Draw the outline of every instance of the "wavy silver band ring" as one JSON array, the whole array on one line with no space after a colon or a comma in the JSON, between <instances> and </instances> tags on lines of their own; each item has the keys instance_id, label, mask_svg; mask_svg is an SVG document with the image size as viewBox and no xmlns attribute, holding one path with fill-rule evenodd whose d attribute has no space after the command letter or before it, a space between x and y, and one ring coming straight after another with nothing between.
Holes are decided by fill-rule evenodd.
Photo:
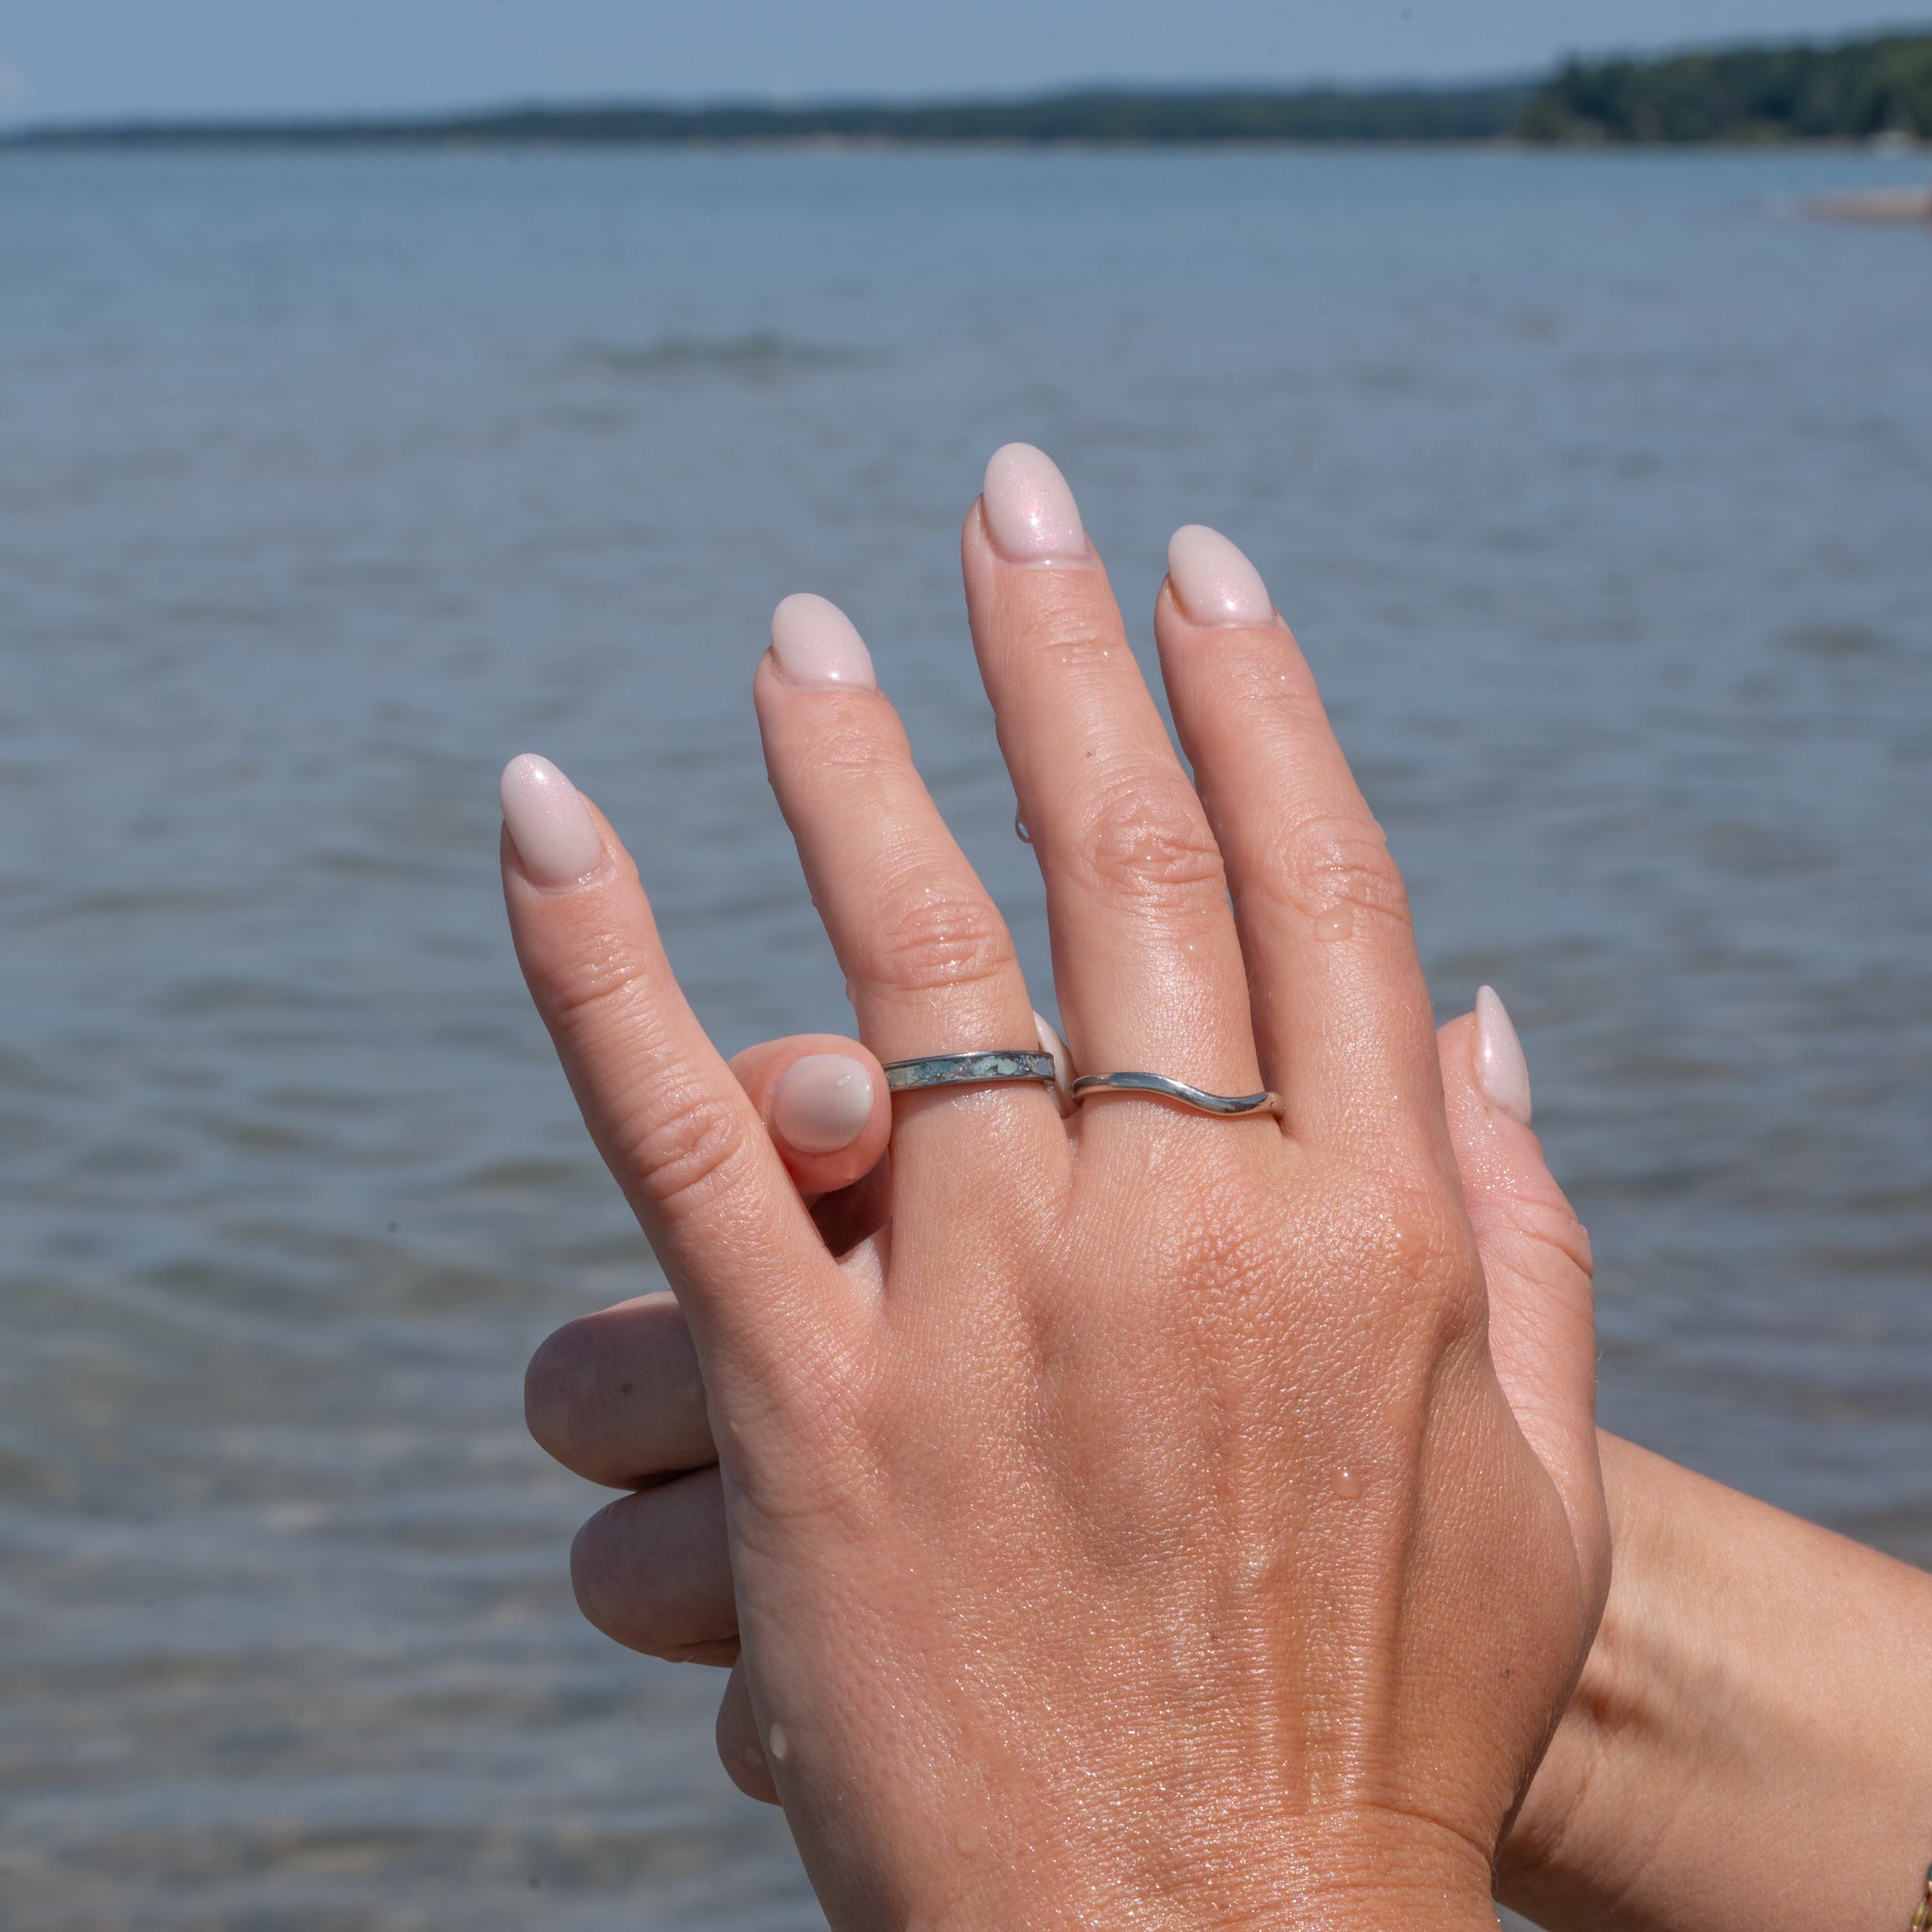
<instances>
[{"instance_id":1,"label":"wavy silver band ring","mask_svg":"<svg viewBox=\"0 0 1932 1932\"><path fill-rule=\"evenodd\" d=\"M1285 1110L1280 1096L1272 1091L1238 1096L1219 1095L1153 1072L1122 1071L1079 1076L1072 1082L1071 1093L1076 1103L1101 1093L1148 1094L1170 1099L1195 1111L1218 1118L1235 1119L1264 1115L1282 1119Z\"/></svg>"},{"instance_id":2,"label":"wavy silver band ring","mask_svg":"<svg viewBox=\"0 0 1932 1932\"><path fill-rule=\"evenodd\" d=\"M1017 1050L932 1056L898 1061L883 1065L889 1089L897 1092L973 1085L1018 1083L1039 1083L1051 1089L1056 1085L1055 1064L1051 1054L1036 1050Z\"/></svg>"}]
</instances>

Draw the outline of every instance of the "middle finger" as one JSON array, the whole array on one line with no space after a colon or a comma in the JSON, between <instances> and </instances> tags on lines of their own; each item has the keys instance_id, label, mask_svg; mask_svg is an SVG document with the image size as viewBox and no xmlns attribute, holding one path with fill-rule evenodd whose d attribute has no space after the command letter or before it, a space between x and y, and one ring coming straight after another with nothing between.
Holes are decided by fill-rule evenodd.
<instances>
[{"instance_id":1,"label":"middle finger","mask_svg":"<svg viewBox=\"0 0 1932 1932\"><path fill-rule=\"evenodd\" d=\"M1118 607L1064 478L1040 451L1016 443L996 452L961 544L972 630L1003 749L1046 884L1058 1000L1079 1071L1151 1070L1223 1094L1251 1094L1261 1087L1240 954L1220 852L1124 636ZM1147 1104L1103 1103L1144 1121Z\"/></svg>"}]
</instances>

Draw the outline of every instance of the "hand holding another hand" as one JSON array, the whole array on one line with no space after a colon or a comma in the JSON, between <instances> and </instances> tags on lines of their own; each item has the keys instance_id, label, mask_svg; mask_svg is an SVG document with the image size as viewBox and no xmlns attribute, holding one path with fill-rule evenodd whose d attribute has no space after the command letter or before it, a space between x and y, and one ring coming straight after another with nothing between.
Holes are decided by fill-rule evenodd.
<instances>
[{"instance_id":1,"label":"hand holding another hand","mask_svg":"<svg viewBox=\"0 0 1932 1932\"><path fill-rule=\"evenodd\" d=\"M506 780L505 885L521 958L600 1147L640 1215L690 1323L727 1542L743 1687L768 1767L835 1925L1487 1924L1494 1852L1574 1684L1601 1606L1608 1555L1588 1396L1594 1359L1580 1267L1545 1308L1491 1328L1503 1279L1463 1207L1473 1155L1521 1130L1465 1081L1445 1088L1398 877L1330 733L1303 661L1244 557L1205 530L1178 536L1155 624L1172 707L1200 789L1175 758L1069 495L1037 451L999 454L963 537L973 638L1047 890L1060 1006L1082 1070L1152 1069L1224 1094L1278 1090L1286 1119L1212 1120L1149 1097L1102 1095L1066 1120L1045 1088L972 1087L897 1097L888 1198L844 1200L851 1225L822 1236L751 1097L703 1037L673 983L635 873L611 834L551 768L520 760ZM865 1045L881 1060L1031 1045L1033 1013L1004 925L932 808L859 639L830 606L792 599L755 683L770 773L854 996ZM592 1537L579 1577L597 1621L620 1625L627 1583ZM607 1482L646 1475L636 1444L600 1471ZM708 1455L695 1401L686 1443L640 1453ZM640 1514L696 1479L611 1507ZM1498 1221L1493 1245L1541 1235Z\"/></svg>"}]
</instances>

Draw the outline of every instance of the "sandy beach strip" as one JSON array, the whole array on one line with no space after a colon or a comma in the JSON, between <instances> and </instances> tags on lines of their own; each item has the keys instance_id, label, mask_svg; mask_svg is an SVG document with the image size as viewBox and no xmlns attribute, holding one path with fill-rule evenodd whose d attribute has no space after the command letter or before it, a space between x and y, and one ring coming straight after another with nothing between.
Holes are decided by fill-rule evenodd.
<instances>
[{"instance_id":1,"label":"sandy beach strip","mask_svg":"<svg viewBox=\"0 0 1932 1932\"><path fill-rule=\"evenodd\" d=\"M1932 223L1932 184L1915 187L1878 190L1816 199L1805 203L1804 212L1815 218L1841 221L1878 223Z\"/></svg>"}]
</instances>

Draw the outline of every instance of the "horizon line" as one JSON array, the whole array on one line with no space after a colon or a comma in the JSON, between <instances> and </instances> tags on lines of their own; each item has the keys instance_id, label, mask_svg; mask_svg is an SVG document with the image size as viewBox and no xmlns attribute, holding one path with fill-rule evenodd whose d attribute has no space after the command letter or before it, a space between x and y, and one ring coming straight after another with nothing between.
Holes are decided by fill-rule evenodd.
<instances>
[{"instance_id":1,"label":"horizon line","mask_svg":"<svg viewBox=\"0 0 1932 1932\"><path fill-rule=\"evenodd\" d=\"M630 114L683 119L730 114L792 117L825 114L908 115L997 111L1107 99L1215 102L1489 96L1531 90L1555 78L1572 65L1642 64L1764 50L1829 51L1932 35L1932 21L1896 21L1848 31L1792 35L1743 35L1720 40L1675 42L1644 50L1623 44L1591 51L1570 48L1534 68L1456 76L1349 78L1321 75L1267 80L1068 80L1009 92L815 94L706 93L678 96L502 96L492 102L331 109L169 109L100 112L0 126L0 144L183 136L275 137L435 132L526 117Z\"/></svg>"},{"instance_id":2,"label":"horizon line","mask_svg":"<svg viewBox=\"0 0 1932 1932\"><path fill-rule=\"evenodd\" d=\"M301 110L162 110L82 116L0 127L0 142L47 137L219 132L261 133L457 129L520 118L653 115L681 121L726 114L781 118L839 114L895 116L997 111L1104 101L1155 101L1179 104L1499 95L1533 90L1557 69L1539 69L1460 77L1397 77L1361 81L1332 77L1259 82L1234 79L1170 82L1097 79L1058 83L1024 90L917 94L861 93L785 96L774 94L507 96L463 104Z\"/></svg>"}]
</instances>

